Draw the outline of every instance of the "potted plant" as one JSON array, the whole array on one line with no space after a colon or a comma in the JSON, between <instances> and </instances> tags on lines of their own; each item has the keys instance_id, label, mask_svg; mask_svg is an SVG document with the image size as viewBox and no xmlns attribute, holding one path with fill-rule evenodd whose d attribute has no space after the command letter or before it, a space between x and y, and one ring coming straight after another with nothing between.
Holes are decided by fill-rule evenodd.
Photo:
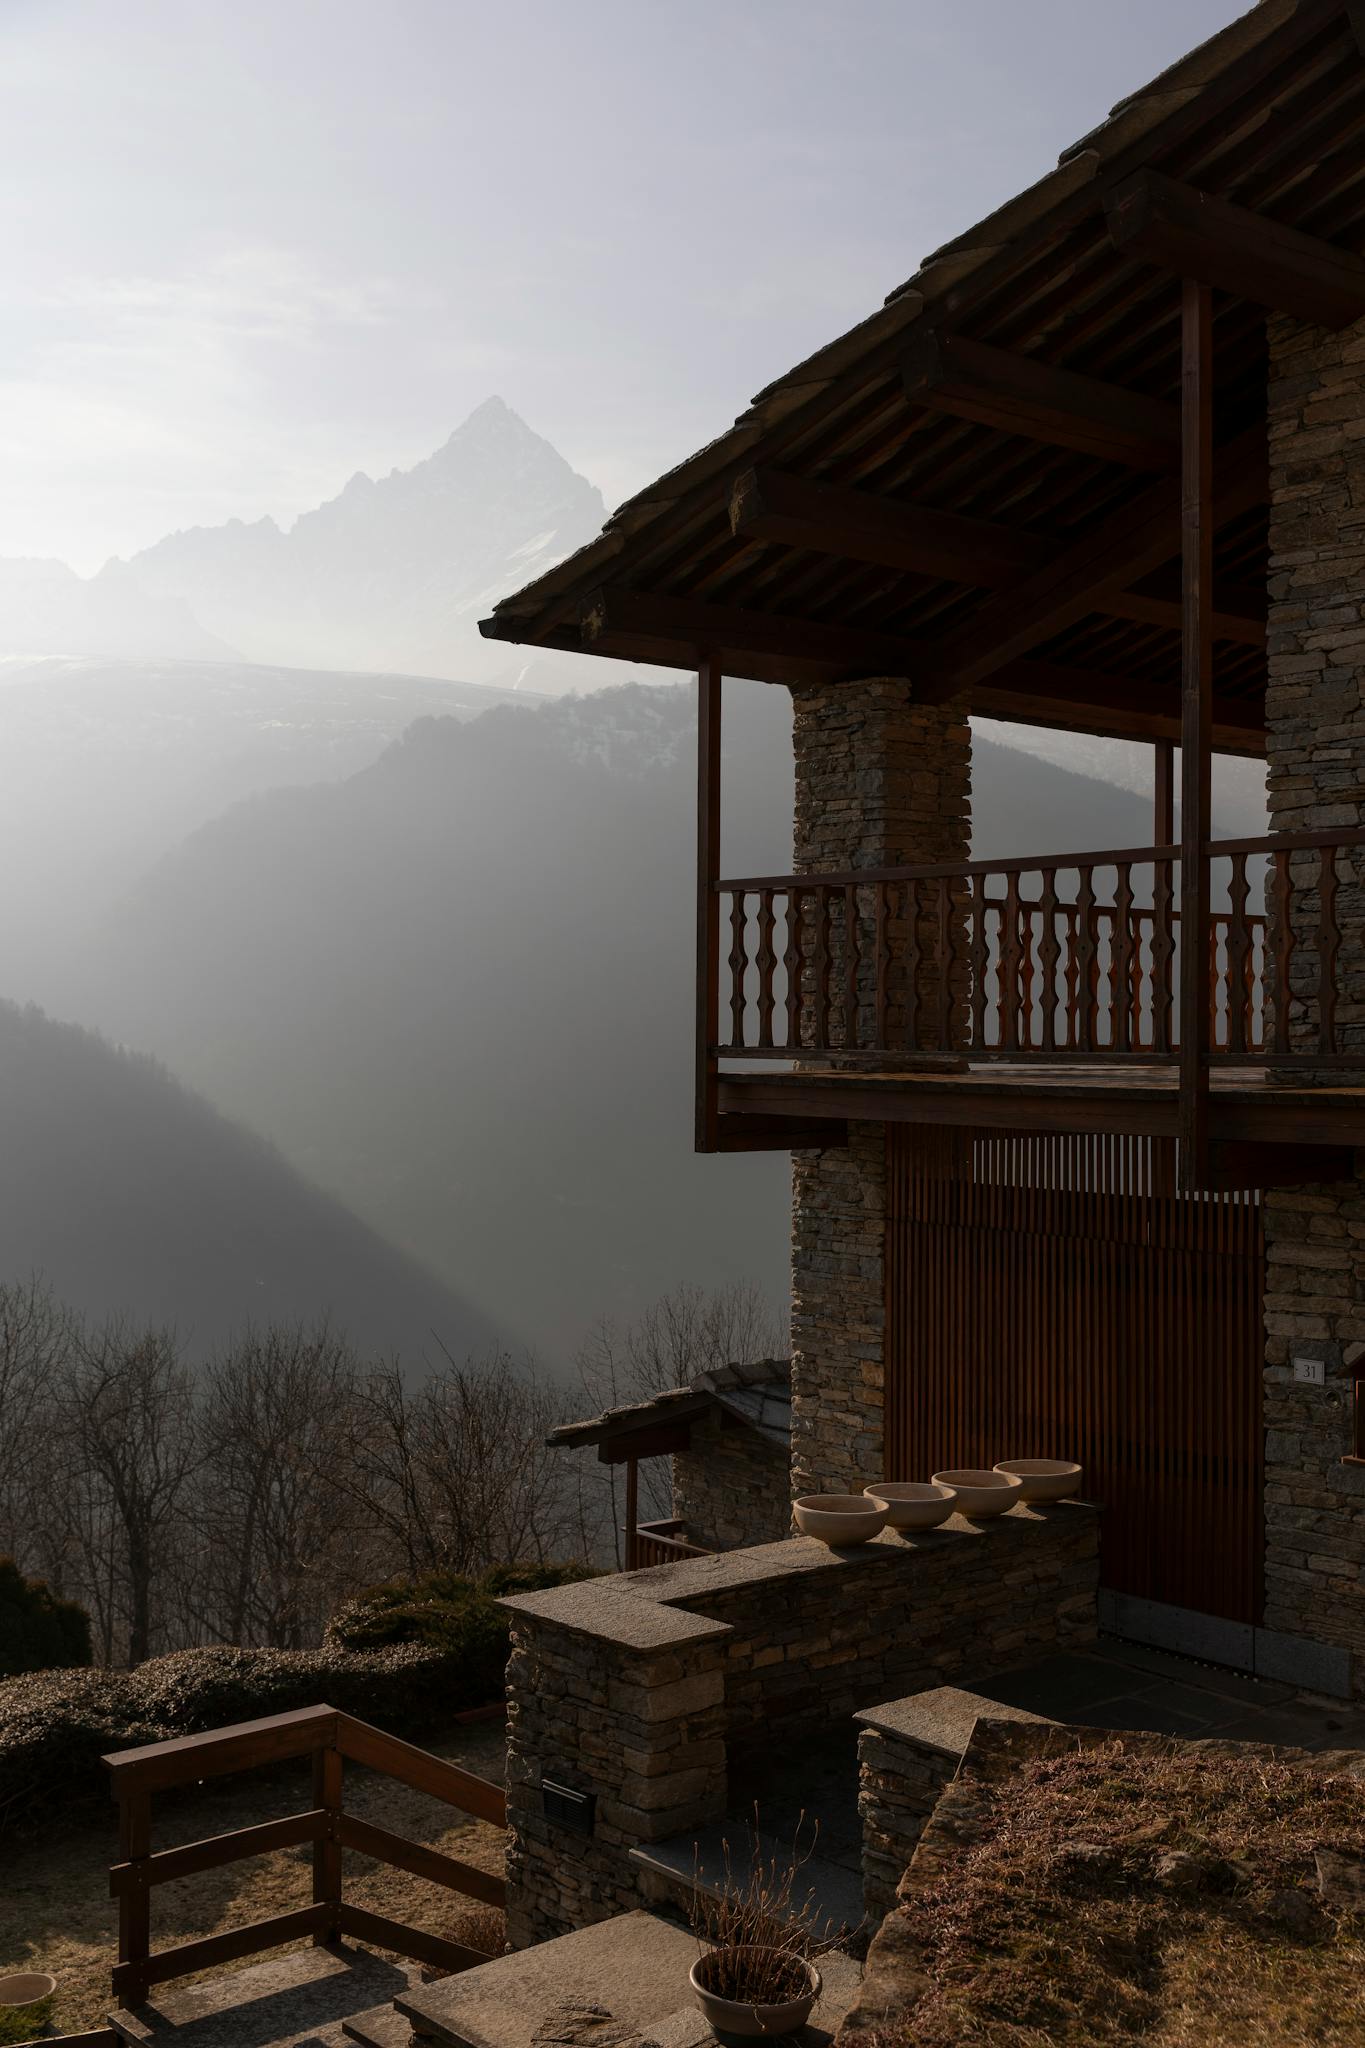
<instances>
[{"instance_id":1,"label":"potted plant","mask_svg":"<svg viewBox=\"0 0 1365 2048\"><path fill-rule=\"evenodd\" d=\"M756 1809L745 1867L735 1869L728 1840L724 1846L723 1876L718 1886L703 1877L699 1862L694 1873L692 1924L702 1950L688 1977L701 2011L717 2034L744 2036L793 2034L806 2024L823 1988L816 1957L830 1950L841 1931L821 1921L813 1889L798 1897L798 1878L815 1847L800 1848L802 1815L791 1851L767 1849L759 1833Z\"/></svg>"}]
</instances>

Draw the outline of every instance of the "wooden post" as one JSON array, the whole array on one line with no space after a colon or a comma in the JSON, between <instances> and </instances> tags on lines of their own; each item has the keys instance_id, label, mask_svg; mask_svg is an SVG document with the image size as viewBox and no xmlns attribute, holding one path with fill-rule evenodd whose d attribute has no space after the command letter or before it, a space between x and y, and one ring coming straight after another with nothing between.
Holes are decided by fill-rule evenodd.
<instances>
[{"instance_id":1,"label":"wooden post","mask_svg":"<svg viewBox=\"0 0 1365 2048\"><path fill-rule=\"evenodd\" d=\"M640 1541L638 1533L638 1458L631 1454L626 1461L626 1490L625 1494L626 1542L625 1547L626 1569L633 1570L640 1565Z\"/></svg>"},{"instance_id":2,"label":"wooden post","mask_svg":"<svg viewBox=\"0 0 1365 2048\"><path fill-rule=\"evenodd\" d=\"M1153 743L1154 765L1154 815L1153 820L1154 846L1168 846L1174 844L1174 741L1158 740Z\"/></svg>"},{"instance_id":3,"label":"wooden post","mask_svg":"<svg viewBox=\"0 0 1365 2048\"><path fill-rule=\"evenodd\" d=\"M1209 915L1208 839L1211 785L1212 629L1212 293L1208 286L1186 279L1182 291L1182 464L1181 468L1182 594L1180 1103L1181 1178L1187 1189L1206 1185L1208 1175Z\"/></svg>"},{"instance_id":4,"label":"wooden post","mask_svg":"<svg viewBox=\"0 0 1365 2048\"><path fill-rule=\"evenodd\" d=\"M313 1759L313 1805L327 1810L326 1831L313 1846L313 1899L315 1904L327 1904L332 1910L328 1923L314 1934L314 1946L321 1946L339 1937L342 1894L342 1859L341 1826L344 1760L340 1749L333 1743L315 1751Z\"/></svg>"},{"instance_id":5,"label":"wooden post","mask_svg":"<svg viewBox=\"0 0 1365 2048\"><path fill-rule=\"evenodd\" d=\"M131 1865L130 1880L119 1896L118 1977L121 2004L134 2009L145 2002L149 1988L146 1972L150 1951L150 1889L147 1864L151 1849L150 1793L143 1791L119 1793L120 1860Z\"/></svg>"},{"instance_id":6,"label":"wooden post","mask_svg":"<svg viewBox=\"0 0 1365 2048\"><path fill-rule=\"evenodd\" d=\"M720 946L718 881L720 860L721 730L721 672L718 658L708 654L699 663L698 739L696 1103L695 1150L701 1154L718 1151L717 1062L712 1048L717 1027Z\"/></svg>"}]
</instances>

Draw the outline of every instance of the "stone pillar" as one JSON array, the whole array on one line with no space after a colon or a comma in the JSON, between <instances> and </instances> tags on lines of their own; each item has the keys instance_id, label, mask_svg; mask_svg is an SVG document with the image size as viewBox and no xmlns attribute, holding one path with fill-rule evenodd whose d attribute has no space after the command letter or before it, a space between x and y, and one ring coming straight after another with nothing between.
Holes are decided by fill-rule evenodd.
<instances>
[{"instance_id":1,"label":"stone pillar","mask_svg":"<svg viewBox=\"0 0 1365 2048\"><path fill-rule=\"evenodd\" d=\"M1334 335L1278 317L1270 322L1269 422L1271 481L1267 718L1268 800L1272 831L1305 831L1365 825L1365 322ZM1266 1242L1266 1627L1353 1654L1353 1689L1365 1692L1365 1468L1341 1462L1351 1449L1352 1372L1345 1362L1365 1338L1365 1179L1267 1193L1264 1199ZM1338 855L1338 1026L1346 1050L1365 1044L1365 861ZM1306 852L1291 861L1290 917L1305 949L1291 964L1290 1042L1298 1048L1316 1045L1317 970L1310 951L1318 920L1319 857ZM1294 1357L1321 1360L1325 1386L1295 1382Z\"/></svg>"},{"instance_id":2,"label":"stone pillar","mask_svg":"<svg viewBox=\"0 0 1365 2048\"><path fill-rule=\"evenodd\" d=\"M793 1155L793 1491L855 1491L882 1474L882 1413L886 1191L883 1125L853 1125L848 1148ZM794 690L795 813L794 870L803 873L965 861L970 854L970 732L962 705L916 705L911 684L900 678ZM919 920L920 957L931 961L937 928L934 904L926 891ZM920 988L926 1029L937 1012L938 972L927 965Z\"/></svg>"}]
</instances>

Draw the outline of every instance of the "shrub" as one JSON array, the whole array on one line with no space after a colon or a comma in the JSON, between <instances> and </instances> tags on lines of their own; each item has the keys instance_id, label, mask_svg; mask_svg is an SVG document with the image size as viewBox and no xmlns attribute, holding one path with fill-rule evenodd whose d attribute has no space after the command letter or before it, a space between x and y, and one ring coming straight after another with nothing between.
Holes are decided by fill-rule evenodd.
<instances>
[{"instance_id":1,"label":"shrub","mask_svg":"<svg viewBox=\"0 0 1365 2048\"><path fill-rule=\"evenodd\" d=\"M0 1557L0 1677L49 1669L88 1666L92 1655L89 1617L75 1602L57 1598L42 1581L26 1579L10 1557Z\"/></svg>"},{"instance_id":2,"label":"shrub","mask_svg":"<svg viewBox=\"0 0 1365 2048\"><path fill-rule=\"evenodd\" d=\"M458 1706L473 1707L500 1697L509 1650L509 1623L496 1601L506 1595L555 1587L593 1575L586 1566L574 1565L497 1565L475 1580L452 1571L436 1570L414 1579L393 1581L367 1589L333 1615L325 1637L329 1647L365 1652L400 1646L418 1646L450 1656L458 1666Z\"/></svg>"}]
</instances>

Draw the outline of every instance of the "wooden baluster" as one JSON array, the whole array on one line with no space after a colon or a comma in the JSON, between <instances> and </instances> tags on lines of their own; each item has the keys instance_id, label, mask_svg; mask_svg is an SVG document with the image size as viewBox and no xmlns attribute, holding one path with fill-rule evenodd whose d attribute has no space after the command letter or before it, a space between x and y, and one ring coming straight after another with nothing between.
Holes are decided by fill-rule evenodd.
<instances>
[{"instance_id":1,"label":"wooden baluster","mask_svg":"<svg viewBox=\"0 0 1365 2048\"><path fill-rule=\"evenodd\" d=\"M874 1000L874 1034L876 1050L882 1051L888 1048L888 990L891 956L888 932L888 906L887 895L890 884L879 882L873 885L875 991Z\"/></svg>"},{"instance_id":2,"label":"wooden baluster","mask_svg":"<svg viewBox=\"0 0 1365 2048\"><path fill-rule=\"evenodd\" d=\"M1093 867L1086 865L1078 869L1079 879L1077 902L1077 1049L1087 1052L1096 1050L1097 1034L1099 969Z\"/></svg>"},{"instance_id":3,"label":"wooden baluster","mask_svg":"<svg viewBox=\"0 0 1365 2048\"><path fill-rule=\"evenodd\" d=\"M849 1051L859 1046L858 1013L858 976L861 947L861 934L856 885L849 884L844 888L844 915L845 961L843 1013L844 1017L844 1044Z\"/></svg>"},{"instance_id":4,"label":"wooden baluster","mask_svg":"<svg viewBox=\"0 0 1365 2048\"><path fill-rule=\"evenodd\" d=\"M969 1044L976 1050L988 1045L987 1022L987 988L989 964L988 923L989 903L986 893L986 876L978 873L972 877L968 903L970 995L969 1008Z\"/></svg>"},{"instance_id":5,"label":"wooden baluster","mask_svg":"<svg viewBox=\"0 0 1365 2048\"><path fill-rule=\"evenodd\" d=\"M1155 862L1153 883L1152 990L1152 1016L1151 1035L1152 1049L1159 1054L1170 1054L1174 1048L1174 967L1176 943L1173 918L1174 890L1173 861L1169 858Z\"/></svg>"},{"instance_id":6,"label":"wooden baluster","mask_svg":"<svg viewBox=\"0 0 1365 2048\"><path fill-rule=\"evenodd\" d=\"M1253 916L1248 919L1249 937L1244 973L1243 1001L1247 1020L1248 1051L1254 1056L1263 1057L1266 1049L1265 1008L1267 970L1266 949L1268 934L1265 919Z\"/></svg>"},{"instance_id":7,"label":"wooden baluster","mask_svg":"<svg viewBox=\"0 0 1365 2048\"><path fill-rule=\"evenodd\" d=\"M730 1007L732 1020L731 1045L737 1048L745 1046L745 1017L746 1003L745 980L748 961L746 938L746 899L743 890L731 890L731 924L732 944L728 959L731 975Z\"/></svg>"},{"instance_id":8,"label":"wooden baluster","mask_svg":"<svg viewBox=\"0 0 1365 2048\"><path fill-rule=\"evenodd\" d=\"M1132 1015L1133 921L1133 894L1130 863L1123 862L1116 865L1114 928L1110 954L1110 984L1112 1015L1111 1041L1115 1050L1125 1054L1133 1049Z\"/></svg>"},{"instance_id":9,"label":"wooden baluster","mask_svg":"<svg viewBox=\"0 0 1365 2048\"><path fill-rule=\"evenodd\" d=\"M1001 913L1002 921L999 968L1001 1019L1001 1045L1008 1050L1017 1049L1020 1042L1019 1017L1021 955L1020 938L1020 904L1017 874L1012 871L1007 876L1004 902Z\"/></svg>"},{"instance_id":10,"label":"wooden baluster","mask_svg":"<svg viewBox=\"0 0 1365 2048\"><path fill-rule=\"evenodd\" d=\"M802 927L802 890L794 885L786 893L786 944L783 961L786 978L786 1047L792 1050L799 1049L802 1041L801 1026L805 957Z\"/></svg>"},{"instance_id":11,"label":"wooden baluster","mask_svg":"<svg viewBox=\"0 0 1365 2048\"><path fill-rule=\"evenodd\" d=\"M767 888L759 892L756 963L758 972L757 1014L758 1018L758 1047L771 1050L773 1044L775 951L774 946L775 914L773 889Z\"/></svg>"},{"instance_id":12,"label":"wooden baluster","mask_svg":"<svg viewBox=\"0 0 1365 2048\"><path fill-rule=\"evenodd\" d=\"M921 940L921 914L920 883L912 878L906 882L906 1048L910 1051L922 1050L924 1041L923 987L925 963Z\"/></svg>"},{"instance_id":13,"label":"wooden baluster","mask_svg":"<svg viewBox=\"0 0 1365 2048\"><path fill-rule=\"evenodd\" d=\"M1336 1030L1337 984L1336 978L1340 936L1336 912L1337 887L1336 846L1321 849L1320 860L1318 947L1319 972L1319 1025L1318 1052L1324 1056L1334 1055L1338 1049Z\"/></svg>"},{"instance_id":14,"label":"wooden baluster","mask_svg":"<svg viewBox=\"0 0 1365 2048\"><path fill-rule=\"evenodd\" d=\"M1233 1057L1245 1057L1248 1048L1250 1016L1250 983L1249 972L1252 938L1247 918L1248 887L1246 854L1236 853L1230 856L1231 868L1229 891L1230 908L1227 922L1226 953L1227 979L1227 1050Z\"/></svg>"},{"instance_id":15,"label":"wooden baluster","mask_svg":"<svg viewBox=\"0 0 1365 2048\"><path fill-rule=\"evenodd\" d=\"M1066 1050L1073 1051L1078 1049L1080 1041L1080 978L1079 913L1077 904L1068 904L1064 906L1065 918L1065 954L1064 967L1065 1021L1064 1044Z\"/></svg>"},{"instance_id":16,"label":"wooden baluster","mask_svg":"<svg viewBox=\"0 0 1365 2048\"><path fill-rule=\"evenodd\" d=\"M1268 936L1273 961L1274 1001L1273 1045L1276 1055L1288 1056L1290 1052L1290 963L1296 946L1290 913L1291 893L1288 850L1277 850L1273 855L1273 876L1270 892L1271 927Z\"/></svg>"},{"instance_id":17,"label":"wooden baluster","mask_svg":"<svg viewBox=\"0 0 1365 2048\"><path fill-rule=\"evenodd\" d=\"M1039 945L1039 963L1042 986L1041 1049L1050 1052L1056 1050L1056 975L1061 950L1057 930L1058 907L1055 868L1042 869L1040 900L1041 926Z\"/></svg>"},{"instance_id":18,"label":"wooden baluster","mask_svg":"<svg viewBox=\"0 0 1365 2048\"><path fill-rule=\"evenodd\" d=\"M944 1051L951 1048L953 1004L952 968L956 953L952 898L948 879L940 878L937 884L937 960L939 987L938 1049Z\"/></svg>"},{"instance_id":19,"label":"wooden baluster","mask_svg":"<svg viewBox=\"0 0 1365 2048\"><path fill-rule=\"evenodd\" d=\"M831 976L832 971L830 887L822 884L816 886L817 912L816 935L814 955L816 991L815 1047L826 1051L831 1045L832 1001Z\"/></svg>"},{"instance_id":20,"label":"wooden baluster","mask_svg":"<svg viewBox=\"0 0 1365 2048\"><path fill-rule=\"evenodd\" d=\"M1036 1035L1034 1029L1035 969L1034 949L1035 945L1034 904L1030 899L1021 899L1021 920L1020 924L1021 958L1019 999L1020 1045L1030 1049L1034 1046Z\"/></svg>"},{"instance_id":21,"label":"wooden baluster","mask_svg":"<svg viewBox=\"0 0 1365 2048\"><path fill-rule=\"evenodd\" d=\"M1226 918L1219 914L1210 914L1208 928L1206 982L1209 992L1210 1008L1208 1024L1208 1046L1211 1051L1220 1045L1218 1025L1217 1001L1222 975L1219 960L1220 935L1226 924Z\"/></svg>"},{"instance_id":22,"label":"wooden baluster","mask_svg":"<svg viewBox=\"0 0 1365 2048\"><path fill-rule=\"evenodd\" d=\"M129 1880L119 1894L118 1971L115 1982L121 2005L134 2009L145 2002L149 1989L147 1967L150 1951L150 1891L148 1861L151 1851L151 1810L149 1793L119 1789L120 1860L131 1865Z\"/></svg>"}]
</instances>

